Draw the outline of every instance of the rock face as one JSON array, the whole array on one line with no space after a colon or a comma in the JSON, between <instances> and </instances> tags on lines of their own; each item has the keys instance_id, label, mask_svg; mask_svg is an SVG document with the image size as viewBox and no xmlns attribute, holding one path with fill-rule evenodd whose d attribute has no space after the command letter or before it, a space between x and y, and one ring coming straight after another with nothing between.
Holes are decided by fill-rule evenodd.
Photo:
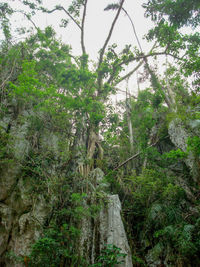
<instances>
[{"instance_id":1,"label":"rock face","mask_svg":"<svg viewBox=\"0 0 200 267\"><path fill-rule=\"evenodd\" d=\"M0 266L5 267L23 267L24 263L13 261L11 256L8 257L8 252L22 259L29 254L30 250L33 243L40 238L46 222L52 210L54 198L53 191L50 186L55 185L53 180L58 174L58 170L63 163L60 157L59 142L63 141L59 133L44 129L37 120L37 114L27 111L20 115L23 120L16 121L9 118L0 121L1 132L6 135L8 122L12 124L9 134L13 143L10 148L8 143L6 149L12 149L12 158L0 165ZM125 262L118 267L132 267L131 255L120 212L121 210L121 204L118 195L110 195L104 192L107 185L103 182L104 173L99 169L95 169L90 176L90 183L88 195L91 195L92 201L97 202L97 197L92 196L98 192L103 196L105 202L98 216L94 218L90 217L85 217L82 222L81 226L82 230L80 245L84 258L89 262L93 263L100 252L107 244L112 244L120 248L122 253L127 254ZM46 193L39 188L40 182L45 183ZM44 150L43 159L45 166L39 164L41 163L40 157ZM41 172L46 172L46 180L39 176ZM38 181L35 188L33 185L35 178ZM36 170L36 174L29 172L33 169ZM30 164L36 164L29 168ZM47 161L52 159L51 164ZM33 158L35 152L37 157ZM66 143L66 136L63 143ZM50 153L51 157L47 158Z\"/></svg>"},{"instance_id":2,"label":"rock face","mask_svg":"<svg viewBox=\"0 0 200 267\"><path fill-rule=\"evenodd\" d=\"M190 127L186 128L186 127L180 119L174 119L170 124L168 130L170 137L171 140L178 149L179 147L182 151L186 152L187 150L187 142L189 137L194 137L192 136L197 135L197 131L191 131ZM195 181L197 181L199 178L199 165L197 157L196 159L192 152L189 152L189 153L186 159L185 160L186 165L190 168L192 174ZM190 124L192 124L193 125L191 120Z\"/></svg>"},{"instance_id":3,"label":"rock face","mask_svg":"<svg viewBox=\"0 0 200 267\"><path fill-rule=\"evenodd\" d=\"M112 244L121 249L120 253L126 254L126 256L123 263L117 265L117 267L132 267L132 261L130 248L128 242L124 228L121 215L121 203L119 199L118 195L111 195L104 192L106 185L103 181L104 173L98 168L91 173L91 178L95 185L95 189L104 194L105 200L106 200L105 204L102 208L98 217L93 220L89 218L85 218L82 224L81 247L83 248L82 253L84 256L87 255L88 260L94 263L96 257L106 245Z\"/></svg>"},{"instance_id":4,"label":"rock face","mask_svg":"<svg viewBox=\"0 0 200 267\"><path fill-rule=\"evenodd\" d=\"M23 170L26 157L28 157L31 146L31 141L27 138L30 124L30 117L34 115L31 113L25 112L22 114L23 118L23 123L16 122L15 120L11 121L12 125L9 134L12 140L11 147L7 146L7 150L12 150L12 158L5 161L5 163L0 165L0 266L10 267L25 266L23 264L12 261L12 257L8 256L9 253L18 256L24 257L29 253L31 245L40 237L44 223L51 209L50 204L45 199L42 193L35 193L32 184L31 178L24 178L24 174ZM4 118L0 123L0 127L6 130L6 123L12 119Z\"/></svg>"},{"instance_id":5,"label":"rock face","mask_svg":"<svg viewBox=\"0 0 200 267\"><path fill-rule=\"evenodd\" d=\"M121 216L121 203L119 199L118 195L108 195L108 206L104 208L105 209L101 211L100 216L100 234L101 244L102 248L105 244L112 244L120 248L122 253L124 253L128 256L125 257L124 263L116 265L119 267L132 267L132 261L130 249L124 228L124 227Z\"/></svg>"},{"instance_id":6,"label":"rock face","mask_svg":"<svg viewBox=\"0 0 200 267\"><path fill-rule=\"evenodd\" d=\"M11 252L18 256L24 256L28 254L31 246L40 236L42 227L41 227L44 223L50 209L47 203L41 194L36 197L31 198L30 194L24 186L21 178L19 178L15 185L12 192L5 200L0 202L0 219L1 217L0 226L0 266L21 266L21 264L15 264L7 258L6 253Z\"/></svg>"}]
</instances>

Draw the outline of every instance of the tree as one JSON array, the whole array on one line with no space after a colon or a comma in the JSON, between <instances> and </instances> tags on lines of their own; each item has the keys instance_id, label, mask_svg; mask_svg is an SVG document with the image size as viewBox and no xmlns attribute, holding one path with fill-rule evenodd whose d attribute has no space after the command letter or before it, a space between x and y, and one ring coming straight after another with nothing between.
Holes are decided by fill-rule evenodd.
<instances>
[{"instance_id":1,"label":"tree","mask_svg":"<svg viewBox=\"0 0 200 267\"><path fill-rule=\"evenodd\" d=\"M29 34L25 40L14 43L8 17L17 12L3 2L0 7L5 38L1 45L1 74L0 78L1 90L0 94L1 100L2 116L6 115L13 109L12 114L20 121L23 111L36 111L31 122L34 126L30 136L32 147L31 154L23 161L24 176L33 177L38 182L36 189L45 191L44 184L52 194L59 195L54 207L59 212L53 214L55 223L34 246L32 255L39 264L76 265L81 262L77 251L79 232L79 225L84 212L85 199L91 202L88 176L92 169L99 166L105 171L107 180L111 182L111 191L119 193L123 201L124 213L131 236L135 243L133 247L144 260L150 254L155 256L155 262L159 259L161 264L170 257L171 263L175 265L184 264L189 254L191 263L193 256L198 264L197 254L199 247L199 232L196 238L193 234L198 228L197 212L188 207L198 206L194 200L198 196L195 190L184 190L180 188L178 171L173 169L175 165L184 169L183 158L187 156L187 152L171 150L175 148L168 135L168 126L171 116L182 118L195 116L198 121L200 114L194 109L199 102L198 91L191 86L191 93L188 89L187 77L199 73L199 33L188 35L181 33L180 27L186 23L195 26L198 19L197 13L198 3L193 1L194 5L188 5L188 1L181 1L187 4L184 16L180 16L180 1L149 1L145 7L148 15L155 19L155 27L147 34L147 39L155 43L150 51L145 54L128 11L124 7L125 0L109 5L104 9L114 11L115 15L99 54L98 62L92 64L85 42L85 24L89 0L72 0L68 6L57 5L50 11L39 1L21 1L30 11L21 11L34 27L34 34ZM70 20L80 33L81 56L74 56L69 46L56 39L56 35L51 26L42 31L34 22L34 14L40 11L47 13L62 12L65 16L61 24L66 27ZM126 101L122 101L118 112L109 103L110 96L117 93L121 82L129 79L141 66L144 66L142 78L150 81L150 86L134 97L130 97L126 87ZM109 44L121 12L126 14L131 24L138 43L138 49L127 44L121 52L117 52L117 44ZM40 151L39 134L46 128L50 128L62 135L60 154L56 157L49 151ZM165 72L162 76L149 60L159 56L171 57L174 62L167 62ZM56 172L65 171L65 178L58 176L58 180L51 188L47 182L49 177L47 169L56 162ZM11 125L1 129L3 133L0 141L4 148L1 157L11 158L5 148ZM198 156L199 137L190 140L189 145ZM127 66L132 66L127 75L123 72ZM181 175L189 180L188 170ZM192 114L186 113L186 109L192 109ZM182 255L177 260L177 255Z\"/></svg>"},{"instance_id":2,"label":"tree","mask_svg":"<svg viewBox=\"0 0 200 267\"><path fill-rule=\"evenodd\" d=\"M170 1L163 0L159 1L155 0L149 0L147 3L142 5L146 8L146 16L151 16L152 20L157 21L159 21L167 16L171 24L174 25L179 28L180 27L187 25L189 25L195 28L199 25L200 21L200 14L199 12L200 4L198 0L194 0L190 1L186 0L174 1L170 0Z\"/></svg>"}]
</instances>

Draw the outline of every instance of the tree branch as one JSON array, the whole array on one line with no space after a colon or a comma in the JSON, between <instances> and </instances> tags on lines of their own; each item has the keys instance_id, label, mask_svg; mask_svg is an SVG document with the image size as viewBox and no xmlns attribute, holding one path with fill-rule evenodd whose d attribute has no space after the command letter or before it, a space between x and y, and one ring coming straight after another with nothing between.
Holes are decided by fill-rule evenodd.
<instances>
[{"instance_id":1,"label":"tree branch","mask_svg":"<svg viewBox=\"0 0 200 267\"><path fill-rule=\"evenodd\" d=\"M172 57L178 60L184 61L183 60L183 58L180 58L170 53L166 52L166 50L162 52L153 52L155 53L150 52L149 54L145 55L141 55L136 57L132 57L132 58L122 62L116 67L121 66L125 64L130 63L134 61L142 60L135 68L126 75L121 78L120 79L117 83L113 84L116 85L125 79L131 76L143 63L147 63L146 61L148 57L150 57L162 55L167 55ZM113 81L115 73L115 71L112 72L114 73L112 73L107 81L109 84Z\"/></svg>"},{"instance_id":2,"label":"tree branch","mask_svg":"<svg viewBox=\"0 0 200 267\"><path fill-rule=\"evenodd\" d=\"M85 54L86 54L86 51L84 41L84 28L86 15L87 3L88 0L85 0L83 13L81 27L81 41L82 53Z\"/></svg>"},{"instance_id":3,"label":"tree branch","mask_svg":"<svg viewBox=\"0 0 200 267\"><path fill-rule=\"evenodd\" d=\"M130 77L134 72L138 70L143 63L144 63L143 60L141 61L140 62L134 69L124 76L119 79L118 82L117 82L113 85L115 86L124 80Z\"/></svg>"},{"instance_id":4,"label":"tree branch","mask_svg":"<svg viewBox=\"0 0 200 267\"><path fill-rule=\"evenodd\" d=\"M68 55L73 59L76 64L77 67L79 64L79 62L77 58L71 54Z\"/></svg>"},{"instance_id":5,"label":"tree branch","mask_svg":"<svg viewBox=\"0 0 200 267\"><path fill-rule=\"evenodd\" d=\"M131 23L134 33L135 36L139 47L142 53L143 53L143 51L138 37L136 31L134 24L130 16L126 10L127 9L122 8L123 12L124 11L128 18Z\"/></svg>"},{"instance_id":6,"label":"tree branch","mask_svg":"<svg viewBox=\"0 0 200 267\"><path fill-rule=\"evenodd\" d=\"M119 88L115 87L114 88L115 90L123 93L126 94L127 92ZM135 99L137 99L137 97L129 93L130 97L131 97Z\"/></svg>"},{"instance_id":7,"label":"tree branch","mask_svg":"<svg viewBox=\"0 0 200 267\"><path fill-rule=\"evenodd\" d=\"M178 60L183 60L183 59L176 56L170 53L169 53L165 50L161 52L156 52L152 53L150 50L150 53L146 55L142 54L138 56L134 57L131 58L127 60L120 63L119 66L121 66L125 64L129 63L135 60L137 61L141 59L145 60L146 59L149 57L164 55L167 55L172 57Z\"/></svg>"},{"instance_id":8,"label":"tree branch","mask_svg":"<svg viewBox=\"0 0 200 267\"><path fill-rule=\"evenodd\" d=\"M55 11L59 10L63 10L71 19L77 26L81 31L83 29L81 27L77 22L71 15L63 6L58 6L60 7L55 7L55 8L51 10L45 10L47 9L44 10L43 8L43 12L49 13L53 13Z\"/></svg>"},{"instance_id":9,"label":"tree branch","mask_svg":"<svg viewBox=\"0 0 200 267\"><path fill-rule=\"evenodd\" d=\"M125 0L121 0L121 3L118 10L116 15L111 26L109 33L101 50L100 55L98 66L98 68L101 64L103 60L103 55L104 57L105 50L112 35L113 30L115 25L120 13Z\"/></svg>"},{"instance_id":10,"label":"tree branch","mask_svg":"<svg viewBox=\"0 0 200 267\"><path fill-rule=\"evenodd\" d=\"M37 27L37 26L31 18L31 16L22 11L18 11L18 12L23 14L32 24L37 31L39 31L39 27Z\"/></svg>"},{"instance_id":11,"label":"tree branch","mask_svg":"<svg viewBox=\"0 0 200 267\"><path fill-rule=\"evenodd\" d=\"M121 2L118 9L117 13L112 23L110 30L103 46L101 50L100 51L100 55L98 65L97 71L99 69L102 62L103 62L103 58L105 51L105 50L112 35L114 27L120 14L122 7L125 1L126 0L121 0ZM98 74L98 84L100 88L101 86L101 76L102 75Z\"/></svg>"},{"instance_id":12,"label":"tree branch","mask_svg":"<svg viewBox=\"0 0 200 267\"><path fill-rule=\"evenodd\" d=\"M113 171L114 171L118 169L126 164L131 160L139 156L142 152L139 152L129 158L125 161L113 169ZM147 147L147 149L154 146L159 142L162 140L160 139L159 138L156 142ZM162 139L167 139L165 138L170 137L168 135L166 136Z\"/></svg>"}]
</instances>

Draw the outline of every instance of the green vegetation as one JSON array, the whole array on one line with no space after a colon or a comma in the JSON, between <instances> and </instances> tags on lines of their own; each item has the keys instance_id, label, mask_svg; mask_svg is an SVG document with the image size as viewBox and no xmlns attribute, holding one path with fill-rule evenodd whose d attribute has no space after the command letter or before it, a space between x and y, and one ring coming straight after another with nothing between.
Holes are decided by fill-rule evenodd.
<instances>
[{"instance_id":1,"label":"green vegetation","mask_svg":"<svg viewBox=\"0 0 200 267\"><path fill-rule=\"evenodd\" d=\"M95 263L91 264L91 258L83 254L79 245L83 229L82 222L87 219L98 225L98 216L101 209L107 205L106 192L119 194L122 204L122 213L131 251L134 266L199 266L200 238L200 202L199 198L200 156L200 97L199 93L200 69L200 35L195 29L200 25L199 8L199 1L191 0L174 1L150 0L144 5L146 16L151 17L155 24L145 38L150 42L156 42L150 52L143 52L138 39L139 49L127 44L120 52L116 44L109 43L121 11L128 15L128 11L124 7L125 0L109 5L104 10L116 12L107 38L99 52L98 62L93 63L85 45L85 23L88 0L73 0L66 9L58 4L52 11L42 5L42 1L36 1L20 1L27 7L23 12L28 21L34 24L34 32L24 28L18 29L18 34L23 40L13 41L11 17L17 12L7 2L0 4L1 27L3 35L0 45L0 177L4 175L12 164L19 165L16 182L22 181L21 186L28 188L23 197L35 200L39 195L48 203L49 213L44 223L40 227L40 237L35 240L28 255L16 255L10 251L5 251L11 260L22 262L25 266L64 267L74 266L81 267L112 267L123 262L126 256L113 244L106 244L105 248L96 252ZM62 26L67 28L70 20L81 34L81 56L74 56L71 47L58 39L54 29L49 26L42 31L34 23L34 15L43 11L46 15L65 10L66 17L62 19ZM121 101L118 108L111 104L111 96L118 93L121 82L129 79L141 66L143 74L138 80L148 82L149 86L138 92L136 96L131 96L127 90L126 99ZM165 72L160 74L150 59L155 60L161 55L173 59L165 64ZM105 173L105 181L100 185L90 177L90 172L99 166ZM169 130L173 121L183 130L174 135ZM194 30L189 34L185 34L181 31L183 26L190 26ZM183 145L179 145L174 140L175 136L180 138ZM130 71L124 74L128 65ZM8 192L12 195L14 186ZM102 189L108 181L109 186Z\"/></svg>"},{"instance_id":2,"label":"green vegetation","mask_svg":"<svg viewBox=\"0 0 200 267\"><path fill-rule=\"evenodd\" d=\"M101 254L96 260L98 262L94 264L89 267L113 267L117 265L115 264L120 264L124 262L123 258L127 257L126 256L126 254L120 252L121 249L112 244L108 244L105 249L102 249Z\"/></svg>"}]
</instances>

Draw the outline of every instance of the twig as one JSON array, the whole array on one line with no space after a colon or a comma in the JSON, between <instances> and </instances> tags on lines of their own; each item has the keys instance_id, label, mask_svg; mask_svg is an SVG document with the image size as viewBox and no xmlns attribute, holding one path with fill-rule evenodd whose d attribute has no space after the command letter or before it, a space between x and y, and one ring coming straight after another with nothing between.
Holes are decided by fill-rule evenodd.
<instances>
[{"instance_id":1,"label":"twig","mask_svg":"<svg viewBox=\"0 0 200 267\"><path fill-rule=\"evenodd\" d=\"M55 7L54 9L50 10L43 10L43 12L50 13L52 13L57 10L63 10L71 19L78 27L81 31L81 27L77 22L71 15L63 6L58 6L60 7Z\"/></svg>"}]
</instances>

